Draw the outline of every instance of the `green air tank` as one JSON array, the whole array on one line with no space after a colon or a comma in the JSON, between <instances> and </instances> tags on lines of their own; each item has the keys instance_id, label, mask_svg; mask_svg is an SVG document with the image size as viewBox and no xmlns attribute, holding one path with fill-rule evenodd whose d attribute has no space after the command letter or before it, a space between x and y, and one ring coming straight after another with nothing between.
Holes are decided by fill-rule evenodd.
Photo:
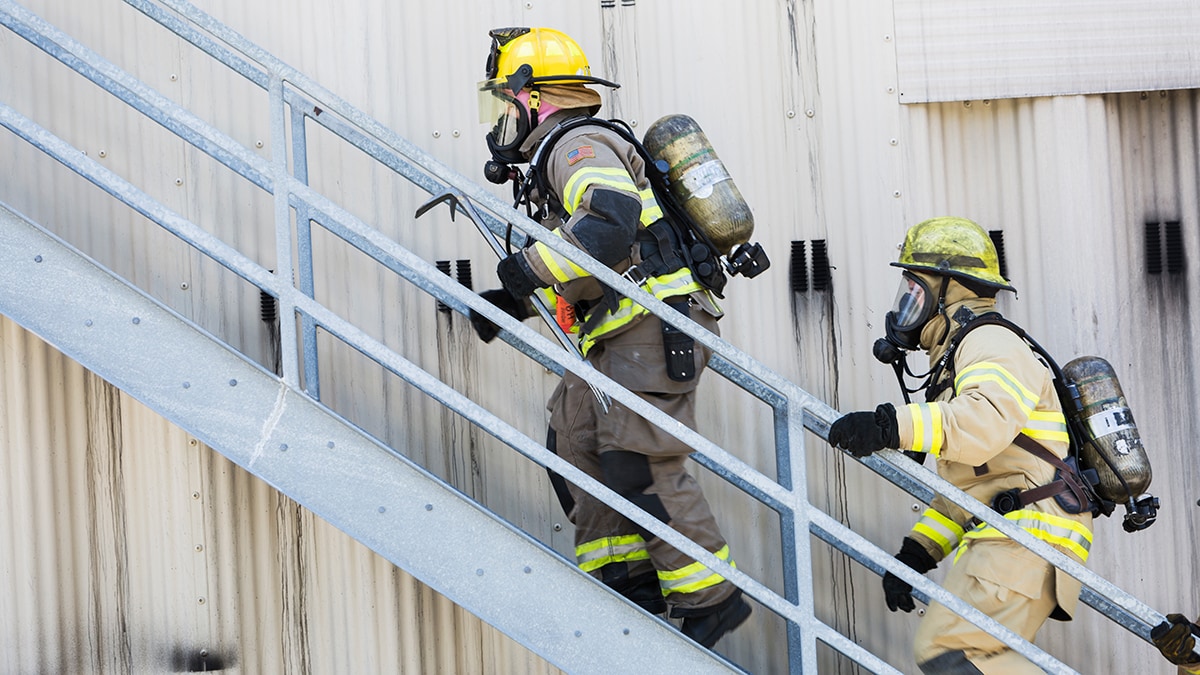
<instances>
[{"instance_id":1,"label":"green air tank","mask_svg":"<svg viewBox=\"0 0 1200 675\"><path fill-rule=\"evenodd\" d=\"M1097 491L1102 497L1117 503L1126 503L1141 496L1149 486L1152 478L1151 467L1137 428L1114 370L1106 360L1093 356L1084 356L1073 360L1062 368L1063 376L1077 388L1079 396L1079 410L1065 412L1075 415L1087 430L1088 436L1080 449L1082 464L1097 469L1100 480Z\"/></svg>"},{"instance_id":2,"label":"green air tank","mask_svg":"<svg viewBox=\"0 0 1200 675\"><path fill-rule=\"evenodd\" d=\"M642 143L655 159L665 162L668 168L667 175L672 193L698 227L705 233L722 255L728 254L735 246L749 242L754 230L753 215L725 167L695 120L687 115L676 114L662 117L647 130Z\"/></svg>"}]
</instances>

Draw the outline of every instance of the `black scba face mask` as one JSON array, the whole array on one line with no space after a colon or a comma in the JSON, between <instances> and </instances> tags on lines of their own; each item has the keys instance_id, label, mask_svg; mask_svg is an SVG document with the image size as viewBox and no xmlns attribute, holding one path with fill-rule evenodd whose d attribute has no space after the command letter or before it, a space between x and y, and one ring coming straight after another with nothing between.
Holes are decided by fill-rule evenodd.
<instances>
[{"instance_id":1,"label":"black scba face mask","mask_svg":"<svg viewBox=\"0 0 1200 675\"><path fill-rule=\"evenodd\" d=\"M903 275L892 310L887 313L885 319L885 329L888 341L897 347L912 352L919 348L921 331L934 314L941 303L941 296L945 290L946 282L942 283L942 288L936 293L919 277L906 271Z\"/></svg>"}]
</instances>

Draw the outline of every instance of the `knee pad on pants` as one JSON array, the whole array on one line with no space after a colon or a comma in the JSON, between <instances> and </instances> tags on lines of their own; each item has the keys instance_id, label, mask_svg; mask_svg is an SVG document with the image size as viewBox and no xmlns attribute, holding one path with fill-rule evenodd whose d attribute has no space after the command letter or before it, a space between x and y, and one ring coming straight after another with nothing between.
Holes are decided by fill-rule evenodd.
<instances>
[{"instance_id":1,"label":"knee pad on pants","mask_svg":"<svg viewBox=\"0 0 1200 675\"><path fill-rule=\"evenodd\" d=\"M670 517L658 494L645 494L644 490L654 483L648 456L626 451L609 451L600 455L600 464L605 484L610 488L664 523L670 523ZM648 541L655 536L651 533L638 526L639 533Z\"/></svg>"}]
</instances>

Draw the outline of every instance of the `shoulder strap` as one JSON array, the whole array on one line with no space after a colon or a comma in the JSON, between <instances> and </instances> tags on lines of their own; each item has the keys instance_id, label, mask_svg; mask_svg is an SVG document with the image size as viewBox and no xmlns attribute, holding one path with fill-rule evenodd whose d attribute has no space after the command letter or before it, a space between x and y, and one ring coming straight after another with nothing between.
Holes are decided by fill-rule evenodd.
<instances>
[{"instance_id":1,"label":"shoulder strap","mask_svg":"<svg viewBox=\"0 0 1200 675\"><path fill-rule=\"evenodd\" d=\"M957 349L965 337L974 329L986 325L1001 325L1015 332L1018 336L1025 337L1023 329L1005 318L997 312L989 312L979 315L974 314L969 308L961 307L951 319L963 326L952 338L945 352L931 373L930 385L926 390L926 401L931 402L947 388L952 386L956 375L954 359ZM941 378L942 373L948 368L950 375L946 378Z\"/></svg>"}]
</instances>

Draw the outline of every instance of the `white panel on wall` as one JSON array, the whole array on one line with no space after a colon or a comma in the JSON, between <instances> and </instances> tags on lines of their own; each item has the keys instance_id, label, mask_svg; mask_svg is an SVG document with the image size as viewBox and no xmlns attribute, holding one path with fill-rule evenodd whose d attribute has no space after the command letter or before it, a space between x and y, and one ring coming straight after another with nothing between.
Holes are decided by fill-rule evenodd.
<instances>
[{"instance_id":1,"label":"white panel on wall","mask_svg":"<svg viewBox=\"0 0 1200 675\"><path fill-rule=\"evenodd\" d=\"M1200 85L1200 5L1190 0L1098 0L1087 2L1068 0L998 2L994 0L895 0L896 44L900 100L905 103L970 100L1193 88Z\"/></svg>"}]
</instances>

